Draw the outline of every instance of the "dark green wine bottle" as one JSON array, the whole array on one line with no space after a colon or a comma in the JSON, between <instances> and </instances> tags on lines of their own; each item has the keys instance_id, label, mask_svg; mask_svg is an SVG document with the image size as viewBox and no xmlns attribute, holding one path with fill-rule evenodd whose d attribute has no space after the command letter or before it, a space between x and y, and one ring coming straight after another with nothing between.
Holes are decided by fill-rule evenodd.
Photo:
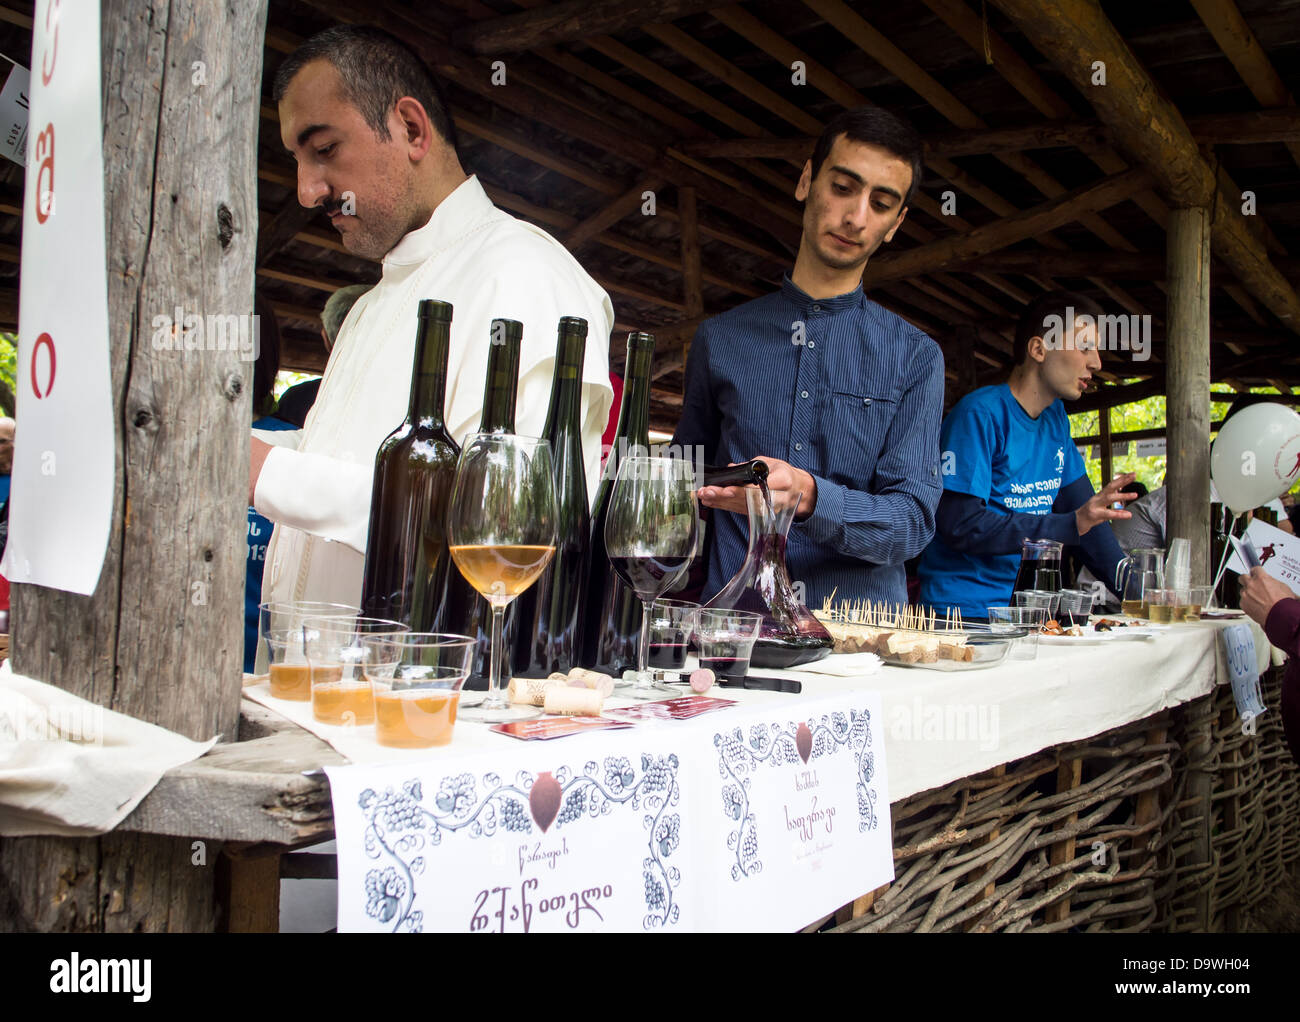
<instances>
[{"instance_id":1,"label":"dark green wine bottle","mask_svg":"<svg viewBox=\"0 0 1300 1022\"><path fill-rule=\"evenodd\" d=\"M431 631L445 595L449 561L446 532L447 504L453 485L459 448L445 430L444 409L452 305L425 299L419 304L414 362L407 418L382 442L376 456L365 561L361 607L366 615L405 622L415 631Z\"/></svg>"},{"instance_id":2,"label":"dark green wine bottle","mask_svg":"<svg viewBox=\"0 0 1300 1022\"><path fill-rule=\"evenodd\" d=\"M494 319L491 324L489 352L482 411L478 432L512 434L515 430L515 413L518 387L522 324L514 320ZM449 575L446 598L437 630L476 638L477 645L466 689L487 689L490 659L492 615L489 603L464 578L454 566ZM503 649L508 657L513 646L516 632L516 614L513 604L505 610L503 625Z\"/></svg>"},{"instance_id":3,"label":"dark green wine bottle","mask_svg":"<svg viewBox=\"0 0 1300 1022\"><path fill-rule=\"evenodd\" d=\"M551 396L542 435L551 445L558 516L556 553L539 580L516 599L518 636L514 651L514 672L516 676L543 677L580 666L583 595L586 587L590 544L590 523L581 432L582 381L588 323L583 318L565 317L560 320Z\"/></svg>"},{"instance_id":4,"label":"dark green wine bottle","mask_svg":"<svg viewBox=\"0 0 1300 1022\"><path fill-rule=\"evenodd\" d=\"M604 533L611 489L622 459L632 453L649 454L649 417L650 377L655 341L652 334L635 332L628 335L624 387L616 432L592 506L591 550L584 622L583 665L621 677L625 670L636 669L642 616L642 605L635 593L614 572L607 556Z\"/></svg>"}]
</instances>

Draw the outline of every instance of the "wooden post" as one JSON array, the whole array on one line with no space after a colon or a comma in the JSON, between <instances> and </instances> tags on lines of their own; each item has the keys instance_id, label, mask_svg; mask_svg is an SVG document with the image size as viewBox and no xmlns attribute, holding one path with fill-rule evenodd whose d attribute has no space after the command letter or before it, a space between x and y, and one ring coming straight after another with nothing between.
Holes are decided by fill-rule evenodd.
<instances>
[{"instance_id":1,"label":"wooden post","mask_svg":"<svg viewBox=\"0 0 1300 1022\"><path fill-rule=\"evenodd\" d=\"M1098 409L1099 427L1099 446L1101 466L1101 486L1108 484L1113 477L1113 446L1111 434L1110 406L1104 405Z\"/></svg>"},{"instance_id":2,"label":"wooden post","mask_svg":"<svg viewBox=\"0 0 1300 1022\"><path fill-rule=\"evenodd\" d=\"M21 584L13 592L13 668L97 703L196 738L236 737L242 663L247 471L253 366L235 350L157 351L151 343L154 315L252 315L257 226L256 152L266 0L229 4L214 0L103 0L102 18L105 202L112 385L118 431L113 525L98 588L89 598ZM0 930L114 931L211 930L213 922L213 872L219 847L183 839L115 832L96 839L25 838L0 840Z\"/></svg>"},{"instance_id":3,"label":"wooden post","mask_svg":"<svg viewBox=\"0 0 1300 1022\"><path fill-rule=\"evenodd\" d=\"M1180 537L1190 539L1191 585L1205 585L1209 580L1209 512L1210 330L1209 307L1210 273L1210 212L1205 206L1170 210L1167 241L1167 364L1167 502L1166 541Z\"/></svg>"}]
</instances>

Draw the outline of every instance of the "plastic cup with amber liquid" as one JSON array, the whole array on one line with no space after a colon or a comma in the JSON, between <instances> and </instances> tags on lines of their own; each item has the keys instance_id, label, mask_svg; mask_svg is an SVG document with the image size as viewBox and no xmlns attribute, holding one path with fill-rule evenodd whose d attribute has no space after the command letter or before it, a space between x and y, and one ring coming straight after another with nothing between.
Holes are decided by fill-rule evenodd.
<instances>
[{"instance_id":1,"label":"plastic cup with amber liquid","mask_svg":"<svg viewBox=\"0 0 1300 1022\"><path fill-rule=\"evenodd\" d=\"M458 712L461 690L472 666L476 640L462 635L409 632L395 635L367 637L362 641L367 651L365 670L373 688L376 742L383 746L399 748L421 748L446 745L451 742Z\"/></svg>"},{"instance_id":2,"label":"plastic cup with amber liquid","mask_svg":"<svg viewBox=\"0 0 1300 1022\"><path fill-rule=\"evenodd\" d=\"M264 638L269 657L268 670L271 696L284 700L304 702L310 700L310 671L305 654L302 627L267 631Z\"/></svg>"},{"instance_id":3,"label":"plastic cup with amber liquid","mask_svg":"<svg viewBox=\"0 0 1300 1022\"><path fill-rule=\"evenodd\" d=\"M314 719L322 723L344 726L372 725L375 718L372 687L366 672L367 649L363 640L370 636L390 636L410 632L409 626L398 621L362 616L307 618L303 626L305 652L309 667L310 693Z\"/></svg>"},{"instance_id":4,"label":"plastic cup with amber liquid","mask_svg":"<svg viewBox=\"0 0 1300 1022\"><path fill-rule=\"evenodd\" d=\"M1151 622L1164 624L1173 622L1177 596L1177 590L1162 588L1148 590L1148 618Z\"/></svg>"},{"instance_id":5,"label":"plastic cup with amber liquid","mask_svg":"<svg viewBox=\"0 0 1300 1022\"><path fill-rule=\"evenodd\" d=\"M259 604L259 624L256 662L254 674L260 678L268 675L270 660L269 636L274 632L285 633L301 629L304 621L310 618L353 616L361 613L360 607L344 604L310 601L288 602L267 601ZM277 687L272 683L273 690Z\"/></svg>"},{"instance_id":6,"label":"plastic cup with amber liquid","mask_svg":"<svg viewBox=\"0 0 1300 1022\"><path fill-rule=\"evenodd\" d=\"M1197 586L1187 589L1187 602L1184 619L1189 622L1201 620L1202 611L1209 605L1212 587L1208 586Z\"/></svg>"}]
</instances>

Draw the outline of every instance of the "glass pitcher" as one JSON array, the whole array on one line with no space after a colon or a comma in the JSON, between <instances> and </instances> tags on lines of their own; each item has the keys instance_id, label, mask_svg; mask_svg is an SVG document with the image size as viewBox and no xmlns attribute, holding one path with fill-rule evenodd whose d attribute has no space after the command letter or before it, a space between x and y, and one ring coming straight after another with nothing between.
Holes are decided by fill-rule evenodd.
<instances>
[{"instance_id":1,"label":"glass pitcher","mask_svg":"<svg viewBox=\"0 0 1300 1022\"><path fill-rule=\"evenodd\" d=\"M1166 552L1161 548L1143 548L1133 550L1116 565L1114 590L1121 594L1123 614L1143 618L1149 617L1148 592L1165 588L1164 558Z\"/></svg>"},{"instance_id":2,"label":"glass pitcher","mask_svg":"<svg viewBox=\"0 0 1300 1022\"><path fill-rule=\"evenodd\" d=\"M1056 593L1062 588L1061 567L1063 544L1058 541L1025 539L1022 543L1022 557L1013 592L1030 591L1042 591Z\"/></svg>"},{"instance_id":3,"label":"glass pitcher","mask_svg":"<svg viewBox=\"0 0 1300 1022\"><path fill-rule=\"evenodd\" d=\"M704 606L708 608L748 611L762 614L763 621L751 655L751 666L785 668L818 660L828 655L833 645L830 634L805 606L789 577L786 562L787 535L798 507L801 494L784 491L769 496L758 487L746 487L749 530L747 556L733 578Z\"/></svg>"}]
</instances>

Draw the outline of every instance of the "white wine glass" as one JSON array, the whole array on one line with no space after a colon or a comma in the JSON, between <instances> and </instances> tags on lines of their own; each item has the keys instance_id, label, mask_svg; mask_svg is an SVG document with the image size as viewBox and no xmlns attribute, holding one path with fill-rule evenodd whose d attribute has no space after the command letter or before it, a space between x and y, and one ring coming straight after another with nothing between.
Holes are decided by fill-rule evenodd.
<instances>
[{"instance_id":1,"label":"white wine glass","mask_svg":"<svg viewBox=\"0 0 1300 1022\"><path fill-rule=\"evenodd\" d=\"M557 537L557 516L550 445L546 440L505 433L486 433L467 436L459 458L448 513L448 535L451 558L470 585L488 601L492 610L492 626L489 688L486 696L478 705L460 710L461 718L494 723L525 719L541 715L537 708L513 706L506 697L502 680L502 629L505 607L537 580L554 554Z\"/></svg>"}]
</instances>

